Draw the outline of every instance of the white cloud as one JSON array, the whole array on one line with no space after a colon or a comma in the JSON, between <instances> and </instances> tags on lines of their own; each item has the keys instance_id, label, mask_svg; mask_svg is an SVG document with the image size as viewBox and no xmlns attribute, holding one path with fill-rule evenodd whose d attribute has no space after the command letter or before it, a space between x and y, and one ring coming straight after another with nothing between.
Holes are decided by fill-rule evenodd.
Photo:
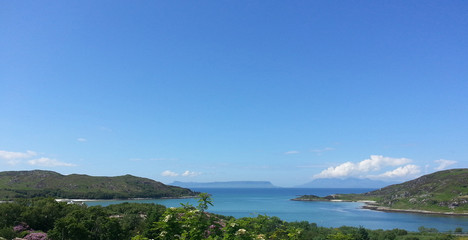
<instances>
[{"instance_id":1,"label":"white cloud","mask_svg":"<svg viewBox=\"0 0 468 240\"><path fill-rule=\"evenodd\" d=\"M436 170L443 170L447 168L447 167L457 163L457 161L441 159L439 160L435 160L434 162L438 164L440 165L434 169Z\"/></svg>"},{"instance_id":2,"label":"white cloud","mask_svg":"<svg viewBox=\"0 0 468 240\"><path fill-rule=\"evenodd\" d=\"M399 167L391 171L388 171L375 177L376 178L406 178L413 177L421 173L420 167L415 165L410 165L412 164L400 167Z\"/></svg>"},{"instance_id":3,"label":"white cloud","mask_svg":"<svg viewBox=\"0 0 468 240\"><path fill-rule=\"evenodd\" d=\"M75 164L67 163L59 161L55 159L45 158L47 157L42 157L38 159L29 160L28 163L28 164L33 165L51 167L57 167L61 166L70 167L76 166Z\"/></svg>"},{"instance_id":4,"label":"white cloud","mask_svg":"<svg viewBox=\"0 0 468 240\"><path fill-rule=\"evenodd\" d=\"M188 171L189 170L185 171L186 172L182 173L182 176L187 177L194 177L199 175L202 174L198 172Z\"/></svg>"},{"instance_id":5,"label":"white cloud","mask_svg":"<svg viewBox=\"0 0 468 240\"><path fill-rule=\"evenodd\" d=\"M380 170L380 168L387 166L398 166L406 164L411 162L411 160L406 158L396 158L384 157L380 155L371 155L369 159L364 160L359 163L359 170L362 171L368 172L369 171L373 171Z\"/></svg>"},{"instance_id":6,"label":"white cloud","mask_svg":"<svg viewBox=\"0 0 468 240\"><path fill-rule=\"evenodd\" d=\"M184 172L180 174L181 173L174 172L169 170L167 170L163 172L162 171L161 175L167 177L175 177L179 176L186 177L193 177L201 175L201 173L199 172L195 172L187 170Z\"/></svg>"},{"instance_id":7,"label":"white cloud","mask_svg":"<svg viewBox=\"0 0 468 240\"><path fill-rule=\"evenodd\" d=\"M371 155L369 159L366 159L358 163L346 162L335 167L330 167L322 171L321 173L314 175L313 179L324 178L337 178L356 177L360 177L370 172L373 172L381 170L381 168L385 167L394 166L398 166L406 164L412 161L406 158L396 158L386 157L379 155Z\"/></svg>"},{"instance_id":8,"label":"white cloud","mask_svg":"<svg viewBox=\"0 0 468 240\"><path fill-rule=\"evenodd\" d=\"M77 138L77 141L80 142L85 142L88 140L84 138Z\"/></svg>"},{"instance_id":9,"label":"white cloud","mask_svg":"<svg viewBox=\"0 0 468 240\"><path fill-rule=\"evenodd\" d=\"M22 152L11 152L0 150L0 159L11 160L23 159L32 157L37 155L37 153L29 150L24 153Z\"/></svg>"},{"instance_id":10,"label":"white cloud","mask_svg":"<svg viewBox=\"0 0 468 240\"><path fill-rule=\"evenodd\" d=\"M27 164L36 166L55 167L62 166L71 167L76 166L75 164L63 162L57 160L44 157L42 157L35 159L30 159L38 155L37 153L33 151L19 152L12 152L4 151L0 150L0 161L1 159L5 160L5 163L9 165L15 165L27 163Z\"/></svg>"},{"instance_id":11,"label":"white cloud","mask_svg":"<svg viewBox=\"0 0 468 240\"><path fill-rule=\"evenodd\" d=\"M300 152L298 151L292 150L294 151L288 151L283 154L289 155L292 154L297 154Z\"/></svg>"},{"instance_id":12,"label":"white cloud","mask_svg":"<svg viewBox=\"0 0 468 240\"><path fill-rule=\"evenodd\" d=\"M174 177L179 176L179 174L175 172L168 170L165 171L160 174L163 176L170 177Z\"/></svg>"}]
</instances>

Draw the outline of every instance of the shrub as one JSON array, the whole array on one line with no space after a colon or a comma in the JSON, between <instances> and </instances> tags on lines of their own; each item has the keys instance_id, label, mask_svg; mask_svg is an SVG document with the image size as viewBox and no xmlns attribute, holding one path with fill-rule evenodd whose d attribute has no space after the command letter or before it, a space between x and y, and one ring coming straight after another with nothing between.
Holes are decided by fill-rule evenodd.
<instances>
[{"instance_id":1,"label":"shrub","mask_svg":"<svg viewBox=\"0 0 468 240\"><path fill-rule=\"evenodd\" d=\"M34 232L29 234L24 237L25 240L47 240L48 238L46 233L40 232Z\"/></svg>"}]
</instances>

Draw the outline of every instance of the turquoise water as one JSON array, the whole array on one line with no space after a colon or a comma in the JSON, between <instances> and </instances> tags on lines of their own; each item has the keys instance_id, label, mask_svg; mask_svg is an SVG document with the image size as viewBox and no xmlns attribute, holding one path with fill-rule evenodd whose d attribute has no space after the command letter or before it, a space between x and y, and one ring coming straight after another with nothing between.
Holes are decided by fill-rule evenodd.
<instances>
[{"instance_id":1,"label":"turquoise water","mask_svg":"<svg viewBox=\"0 0 468 240\"><path fill-rule=\"evenodd\" d=\"M290 201L299 195L312 194L320 196L324 196L336 193L358 193L367 192L373 189L312 189L290 188L273 188L271 189L193 189L193 190L212 194L214 206L210 207L209 211L214 213L237 217L250 217L259 214L265 214L269 216L276 216L287 221L307 221L316 223L320 226L328 227L351 226L361 226L371 229L389 229L398 228L413 231L417 231L420 226L431 228L435 228L441 231L448 231L453 230L458 227L462 227L464 231L468 231L468 217L452 216L440 216L423 214L391 213L361 209L362 203L344 202L312 202ZM154 200L134 200L128 202L155 203L160 204L170 207L178 207L182 203L190 203L197 206L196 199L156 199ZM89 205L106 205L118 203L126 201L94 201L86 203Z\"/></svg>"}]
</instances>

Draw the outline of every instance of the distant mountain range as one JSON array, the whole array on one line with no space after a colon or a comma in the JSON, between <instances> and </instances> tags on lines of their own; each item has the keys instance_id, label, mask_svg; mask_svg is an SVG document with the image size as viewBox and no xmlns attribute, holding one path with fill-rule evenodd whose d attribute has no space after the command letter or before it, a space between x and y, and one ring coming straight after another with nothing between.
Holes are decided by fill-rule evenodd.
<instances>
[{"instance_id":1,"label":"distant mountain range","mask_svg":"<svg viewBox=\"0 0 468 240\"><path fill-rule=\"evenodd\" d=\"M299 185L293 187L300 188L371 188L376 189L384 187L395 183L368 179L348 178L346 179L316 179L312 181L305 184ZM175 181L168 185L183 187L184 188L280 188L267 181L236 181L214 182L187 182Z\"/></svg>"},{"instance_id":2,"label":"distant mountain range","mask_svg":"<svg viewBox=\"0 0 468 240\"><path fill-rule=\"evenodd\" d=\"M170 185L177 186L185 188L277 188L279 187L273 185L271 182L267 181L238 181L216 182L187 182L173 181L175 182L168 184Z\"/></svg>"},{"instance_id":3,"label":"distant mountain range","mask_svg":"<svg viewBox=\"0 0 468 240\"><path fill-rule=\"evenodd\" d=\"M343 179L329 178L324 178L322 179L316 179L308 183L296 186L296 187L301 188L380 188L396 183L394 182L387 182L375 180L368 179L350 178Z\"/></svg>"},{"instance_id":4,"label":"distant mountain range","mask_svg":"<svg viewBox=\"0 0 468 240\"><path fill-rule=\"evenodd\" d=\"M187 196L195 196L197 193L185 188L170 186L164 184L147 178L143 178L130 175L111 177L98 177L79 174L64 175L51 171L35 170L33 171L12 171L0 172L0 200L5 200L17 198L44 197L79 199L119 199L142 198L171 198Z\"/></svg>"}]
</instances>

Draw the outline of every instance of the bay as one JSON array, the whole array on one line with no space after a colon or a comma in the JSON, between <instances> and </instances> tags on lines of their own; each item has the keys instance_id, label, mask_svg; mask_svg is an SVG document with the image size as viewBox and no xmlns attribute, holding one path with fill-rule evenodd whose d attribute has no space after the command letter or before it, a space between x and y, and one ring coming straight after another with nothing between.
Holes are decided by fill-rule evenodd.
<instances>
[{"instance_id":1,"label":"bay","mask_svg":"<svg viewBox=\"0 0 468 240\"><path fill-rule=\"evenodd\" d=\"M384 212L362 209L363 203L351 202L313 202L291 201L291 199L301 195L310 194L322 196L338 193L361 193L370 191L375 189L355 188L332 189L316 188L275 188L253 189L245 188L241 189L205 188L197 188L193 191L205 192L211 194L214 206L210 207L208 211L219 214L237 217L252 217L260 215L276 216L285 221L308 221L324 227L352 226L357 227L361 226L371 229L391 229L398 228L416 232L421 225L427 228L435 228L443 232L452 231L459 227L468 230L468 217L458 216L446 216L410 213L404 213ZM160 204L170 207L179 207L181 203L187 203L197 206L197 199L147 199L141 200L119 201L115 200L109 201L94 201L86 202L88 206L100 205L104 206L124 202L153 203Z\"/></svg>"}]
</instances>

